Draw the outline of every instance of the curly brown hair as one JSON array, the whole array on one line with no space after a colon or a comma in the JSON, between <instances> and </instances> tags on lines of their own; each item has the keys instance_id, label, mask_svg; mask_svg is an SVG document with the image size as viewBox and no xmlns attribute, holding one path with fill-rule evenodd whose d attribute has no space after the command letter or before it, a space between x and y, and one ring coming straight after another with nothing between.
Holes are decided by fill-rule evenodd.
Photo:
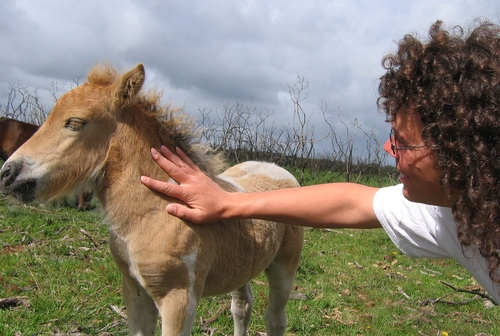
<instances>
[{"instance_id":1,"label":"curly brown hair","mask_svg":"<svg viewBox=\"0 0 500 336\"><path fill-rule=\"evenodd\" d=\"M444 29L442 21L438 21L430 27L428 40L423 43L416 36L406 35L398 44L397 52L383 57L382 65L387 71L381 78L377 105L386 112L388 121L393 121L397 114L411 109L419 114L424 125L422 136L424 143L435 152L436 166L441 173L441 185L446 195L455 195L457 199L452 209L454 219L458 224L458 238L463 246L474 246L489 263L489 276L493 281L500 282L500 277L497 271L500 265L500 79L500 27L487 21L475 20L468 31L457 25L448 30Z\"/></svg>"}]
</instances>

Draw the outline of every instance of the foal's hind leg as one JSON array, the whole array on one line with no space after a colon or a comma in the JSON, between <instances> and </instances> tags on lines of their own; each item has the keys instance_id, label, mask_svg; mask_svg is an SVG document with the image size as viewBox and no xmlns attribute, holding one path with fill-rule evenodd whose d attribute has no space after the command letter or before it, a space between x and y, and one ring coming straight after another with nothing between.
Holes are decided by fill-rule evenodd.
<instances>
[{"instance_id":1,"label":"foal's hind leg","mask_svg":"<svg viewBox=\"0 0 500 336\"><path fill-rule=\"evenodd\" d=\"M252 310L253 300L253 295L251 287L248 283L236 290L231 293L232 297L231 310L233 318L234 324L234 336L243 336L247 335L247 332Z\"/></svg>"},{"instance_id":2,"label":"foal's hind leg","mask_svg":"<svg viewBox=\"0 0 500 336\"><path fill-rule=\"evenodd\" d=\"M295 269L292 270L288 267L279 263L275 260L265 271L267 277L269 282L269 303L265 313L267 336L280 336L284 334L287 323L286 305L290 294L295 272Z\"/></svg>"}]
</instances>

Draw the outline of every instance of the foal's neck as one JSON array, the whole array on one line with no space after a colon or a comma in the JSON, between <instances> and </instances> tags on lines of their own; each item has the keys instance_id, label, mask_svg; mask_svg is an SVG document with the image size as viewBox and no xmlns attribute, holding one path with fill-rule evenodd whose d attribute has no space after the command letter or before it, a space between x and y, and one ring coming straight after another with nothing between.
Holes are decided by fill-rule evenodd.
<instances>
[{"instance_id":1,"label":"foal's neck","mask_svg":"<svg viewBox=\"0 0 500 336\"><path fill-rule=\"evenodd\" d=\"M150 145L143 139L127 136L126 139L117 139L111 144L106 165L104 177L98 189L98 195L112 227L116 230L123 230L127 231L140 224L146 217L150 218L150 214L161 212L166 216L165 208L169 201L166 196L155 192L143 185L140 181L140 175L146 175L159 180L167 181L171 178L152 160L150 153Z\"/></svg>"}]
</instances>

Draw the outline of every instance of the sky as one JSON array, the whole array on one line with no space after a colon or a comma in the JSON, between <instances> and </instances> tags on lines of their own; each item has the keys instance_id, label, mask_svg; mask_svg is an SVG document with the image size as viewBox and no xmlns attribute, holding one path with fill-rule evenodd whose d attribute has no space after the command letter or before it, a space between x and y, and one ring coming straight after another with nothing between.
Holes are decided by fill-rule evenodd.
<instances>
[{"instance_id":1,"label":"sky","mask_svg":"<svg viewBox=\"0 0 500 336\"><path fill-rule=\"evenodd\" d=\"M307 0L261 0L257 1L217 0L212 1L128 0L43 0L1 0L0 7L0 104L5 103L10 86L18 84L35 89L48 104L52 103L50 94L51 84L56 83L59 96L84 80L89 70L98 63L109 62L122 72L142 62L146 69L146 88L156 87L164 92L162 102L184 107L185 111L196 118L203 109L222 111L225 106L237 104L271 112L278 123L293 123L293 106L288 89L300 78L308 85L308 97L301 103L318 133L325 129L324 114L333 120L341 119L348 124L354 120L365 129L373 129L383 142L390 130L384 119L385 115L376 108L378 80L384 73L381 63L382 56L395 50L397 41L410 32L425 37L431 24L440 19L449 27L457 24L467 26L476 17L500 23L500 0L432 0L418 1L382 0L331 0L327 1ZM319 144L318 148L328 150L328 144Z\"/></svg>"}]
</instances>

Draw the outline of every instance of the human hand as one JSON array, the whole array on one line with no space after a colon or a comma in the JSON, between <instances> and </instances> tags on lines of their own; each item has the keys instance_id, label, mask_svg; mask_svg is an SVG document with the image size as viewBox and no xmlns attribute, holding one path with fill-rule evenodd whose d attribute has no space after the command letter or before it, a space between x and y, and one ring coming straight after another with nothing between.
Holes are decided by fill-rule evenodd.
<instances>
[{"instance_id":1,"label":"human hand","mask_svg":"<svg viewBox=\"0 0 500 336\"><path fill-rule=\"evenodd\" d=\"M161 154L152 147L151 152L152 157L163 170L168 173L170 177L179 183L177 184L156 180L146 176L141 176L141 181L145 186L169 196L179 199L187 205L172 203L168 204L166 208L167 212L180 218L186 219L195 223L212 223L221 219L222 207L223 201L227 194L222 188L197 167L187 155L178 148L176 150L176 155L164 146L160 146Z\"/></svg>"}]
</instances>

